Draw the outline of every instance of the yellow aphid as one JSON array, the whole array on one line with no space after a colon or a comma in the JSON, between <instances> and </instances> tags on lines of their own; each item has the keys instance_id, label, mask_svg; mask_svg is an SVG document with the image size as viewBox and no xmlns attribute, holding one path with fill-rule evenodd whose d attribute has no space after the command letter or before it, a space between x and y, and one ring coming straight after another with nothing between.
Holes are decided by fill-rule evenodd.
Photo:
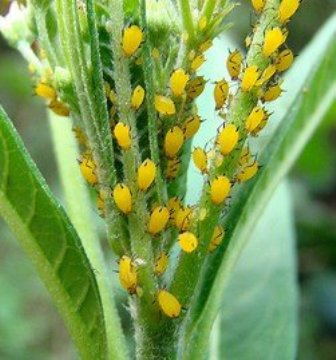
<instances>
[{"instance_id":1,"label":"yellow aphid","mask_svg":"<svg viewBox=\"0 0 336 360\"><path fill-rule=\"evenodd\" d=\"M295 13L298 9L302 0L282 0L281 2L278 10L279 20L282 23L286 23Z\"/></svg>"},{"instance_id":2,"label":"yellow aphid","mask_svg":"<svg viewBox=\"0 0 336 360\"><path fill-rule=\"evenodd\" d=\"M273 75L275 74L277 70L276 65L272 64L270 64L263 72L260 78L256 83L256 86L261 86L265 84L266 82L270 80Z\"/></svg>"},{"instance_id":3,"label":"yellow aphid","mask_svg":"<svg viewBox=\"0 0 336 360\"><path fill-rule=\"evenodd\" d=\"M137 291L137 286L138 280L137 278L136 267L131 258L125 255L123 255L119 261L119 279L121 286L131 294L135 294Z\"/></svg>"},{"instance_id":4,"label":"yellow aphid","mask_svg":"<svg viewBox=\"0 0 336 360\"><path fill-rule=\"evenodd\" d=\"M122 39L122 46L124 53L126 57L130 57L137 51L141 44L143 40L143 31L136 25L132 25L124 29Z\"/></svg>"},{"instance_id":5,"label":"yellow aphid","mask_svg":"<svg viewBox=\"0 0 336 360\"><path fill-rule=\"evenodd\" d=\"M260 98L262 102L268 102L273 101L279 98L282 92L282 90L280 84L275 84L270 86L269 86L266 91L262 94L261 98Z\"/></svg>"},{"instance_id":6,"label":"yellow aphid","mask_svg":"<svg viewBox=\"0 0 336 360\"><path fill-rule=\"evenodd\" d=\"M191 207L187 206L188 207L180 207L180 208L177 212L175 218L175 225L178 229L182 231L186 231L190 226L191 219L193 215L193 212Z\"/></svg>"},{"instance_id":7,"label":"yellow aphid","mask_svg":"<svg viewBox=\"0 0 336 360\"><path fill-rule=\"evenodd\" d=\"M182 129L186 140L190 139L192 137L196 134L200 127L201 122L201 118L197 115L194 115L187 119L182 126Z\"/></svg>"},{"instance_id":8,"label":"yellow aphid","mask_svg":"<svg viewBox=\"0 0 336 360\"><path fill-rule=\"evenodd\" d=\"M278 54L275 61L275 65L277 69L277 71L281 72L285 71L290 68L290 67L293 63L294 59L294 55L292 51L289 49L285 49Z\"/></svg>"},{"instance_id":9,"label":"yellow aphid","mask_svg":"<svg viewBox=\"0 0 336 360\"><path fill-rule=\"evenodd\" d=\"M184 232L178 235L178 241L181 248L184 252L190 253L194 251L197 248L198 244L198 240L196 236L193 233L189 232Z\"/></svg>"},{"instance_id":10,"label":"yellow aphid","mask_svg":"<svg viewBox=\"0 0 336 360\"><path fill-rule=\"evenodd\" d=\"M242 78L241 87L242 91L246 92L251 90L255 85L260 76L260 72L257 66L253 65L249 66L244 70L244 72Z\"/></svg>"},{"instance_id":11,"label":"yellow aphid","mask_svg":"<svg viewBox=\"0 0 336 360\"><path fill-rule=\"evenodd\" d=\"M72 130L75 134L75 136L79 144L83 145L83 146L87 144L87 137L84 131L78 126L74 126L72 129Z\"/></svg>"},{"instance_id":12,"label":"yellow aphid","mask_svg":"<svg viewBox=\"0 0 336 360\"><path fill-rule=\"evenodd\" d=\"M46 99L49 100L55 100L57 96L57 94L54 88L44 83L40 82L35 88L35 93L36 95Z\"/></svg>"},{"instance_id":13,"label":"yellow aphid","mask_svg":"<svg viewBox=\"0 0 336 360\"><path fill-rule=\"evenodd\" d=\"M207 24L207 20L205 16L203 16L199 19L198 24L198 26L200 30L204 30L206 28Z\"/></svg>"},{"instance_id":14,"label":"yellow aphid","mask_svg":"<svg viewBox=\"0 0 336 360\"><path fill-rule=\"evenodd\" d=\"M172 93L175 97L177 97L181 96L184 92L186 85L189 80L189 76L184 70L180 68L181 69L175 69L170 78L170 86Z\"/></svg>"},{"instance_id":15,"label":"yellow aphid","mask_svg":"<svg viewBox=\"0 0 336 360\"><path fill-rule=\"evenodd\" d=\"M225 233L223 227L219 225L217 225L214 230L210 243L208 246L208 250L209 252L213 252L221 243L223 239Z\"/></svg>"},{"instance_id":16,"label":"yellow aphid","mask_svg":"<svg viewBox=\"0 0 336 360\"><path fill-rule=\"evenodd\" d=\"M91 185L96 185L98 181L98 178L96 172L96 166L91 155L89 154L85 154L78 160L79 162L80 170L82 175L87 182Z\"/></svg>"},{"instance_id":17,"label":"yellow aphid","mask_svg":"<svg viewBox=\"0 0 336 360\"><path fill-rule=\"evenodd\" d=\"M180 168L181 162L179 159L180 158L174 158L172 159L168 159L166 167L166 170L165 175L168 180L172 180L172 179L176 178Z\"/></svg>"},{"instance_id":18,"label":"yellow aphid","mask_svg":"<svg viewBox=\"0 0 336 360\"><path fill-rule=\"evenodd\" d=\"M155 98L155 107L156 109L160 114L168 116L176 113L176 110L174 102L169 98L161 95L156 95Z\"/></svg>"},{"instance_id":19,"label":"yellow aphid","mask_svg":"<svg viewBox=\"0 0 336 360\"><path fill-rule=\"evenodd\" d=\"M288 35L288 31L282 30L279 26L274 28L266 31L264 43L262 48L262 52L265 57L269 57L270 56L285 42Z\"/></svg>"},{"instance_id":20,"label":"yellow aphid","mask_svg":"<svg viewBox=\"0 0 336 360\"><path fill-rule=\"evenodd\" d=\"M213 43L211 39L209 39L202 43L199 47L199 51L204 53L205 52L212 47Z\"/></svg>"},{"instance_id":21,"label":"yellow aphid","mask_svg":"<svg viewBox=\"0 0 336 360\"><path fill-rule=\"evenodd\" d=\"M96 204L98 211L98 212L101 217L105 217L105 200L99 193L96 199Z\"/></svg>"},{"instance_id":22,"label":"yellow aphid","mask_svg":"<svg viewBox=\"0 0 336 360\"><path fill-rule=\"evenodd\" d=\"M195 50L191 50L188 54L188 60L192 61L195 57L196 55L196 51Z\"/></svg>"},{"instance_id":23,"label":"yellow aphid","mask_svg":"<svg viewBox=\"0 0 336 360\"><path fill-rule=\"evenodd\" d=\"M158 291L157 296L159 306L162 312L167 316L171 318L177 318L180 314L182 308L180 303L174 295L165 290L160 290Z\"/></svg>"},{"instance_id":24,"label":"yellow aphid","mask_svg":"<svg viewBox=\"0 0 336 360\"><path fill-rule=\"evenodd\" d=\"M240 156L239 165L242 166L247 165L245 164L249 163L250 159L251 159L251 155L250 151L248 147L245 147L242 151L241 155Z\"/></svg>"},{"instance_id":25,"label":"yellow aphid","mask_svg":"<svg viewBox=\"0 0 336 360\"><path fill-rule=\"evenodd\" d=\"M239 50L235 50L232 52L230 52L229 56L228 56L226 64L228 72L232 79L233 80L234 80L238 79L241 69L243 57L240 51Z\"/></svg>"},{"instance_id":26,"label":"yellow aphid","mask_svg":"<svg viewBox=\"0 0 336 360\"><path fill-rule=\"evenodd\" d=\"M168 222L170 215L168 208L163 206L158 206L151 212L149 221L148 226L148 231L151 235L155 235L162 231L166 226Z\"/></svg>"},{"instance_id":27,"label":"yellow aphid","mask_svg":"<svg viewBox=\"0 0 336 360\"><path fill-rule=\"evenodd\" d=\"M250 35L246 36L245 41L244 40L246 48L249 48L251 45L252 41L252 37L253 36Z\"/></svg>"},{"instance_id":28,"label":"yellow aphid","mask_svg":"<svg viewBox=\"0 0 336 360\"><path fill-rule=\"evenodd\" d=\"M266 114L263 108L258 106L254 107L249 115L246 120L245 125L246 130L250 133L254 131L260 124L262 121L266 116Z\"/></svg>"},{"instance_id":29,"label":"yellow aphid","mask_svg":"<svg viewBox=\"0 0 336 360\"><path fill-rule=\"evenodd\" d=\"M219 147L220 151L222 155L226 155L230 153L233 150L237 143L239 138L239 133L236 126L233 124L228 124L221 130L217 138L217 143Z\"/></svg>"},{"instance_id":30,"label":"yellow aphid","mask_svg":"<svg viewBox=\"0 0 336 360\"><path fill-rule=\"evenodd\" d=\"M131 97L131 107L136 110L139 109L143 102L145 96L145 92L144 88L140 85L138 85L134 90Z\"/></svg>"},{"instance_id":31,"label":"yellow aphid","mask_svg":"<svg viewBox=\"0 0 336 360\"><path fill-rule=\"evenodd\" d=\"M216 105L215 109L218 110L222 108L223 107L228 95L229 90L229 86L226 80L224 79L215 83L214 92L214 97Z\"/></svg>"},{"instance_id":32,"label":"yellow aphid","mask_svg":"<svg viewBox=\"0 0 336 360\"><path fill-rule=\"evenodd\" d=\"M210 187L210 194L212 202L217 205L221 204L228 196L230 192L231 188L231 184L229 179L225 176L218 176L211 182Z\"/></svg>"},{"instance_id":33,"label":"yellow aphid","mask_svg":"<svg viewBox=\"0 0 336 360\"><path fill-rule=\"evenodd\" d=\"M194 78L190 80L189 80L186 86L186 90L187 96L189 100L193 100L197 98L203 91L204 90L206 81L205 80L203 76L198 76Z\"/></svg>"},{"instance_id":34,"label":"yellow aphid","mask_svg":"<svg viewBox=\"0 0 336 360\"><path fill-rule=\"evenodd\" d=\"M109 100L113 103L111 104L117 104L117 96L116 92L112 89L111 89L108 96Z\"/></svg>"},{"instance_id":35,"label":"yellow aphid","mask_svg":"<svg viewBox=\"0 0 336 360\"><path fill-rule=\"evenodd\" d=\"M49 103L48 108L53 111L56 115L65 117L69 116L70 112L69 108L63 103L61 101L57 100L53 100Z\"/></svg>"},{"instance_id":36,"label":"yellow aphid","mask_svg":"<svg viewBox=\"0 0 336 360\"><path fill-rule=\"evenodd\" d=\"M257 13L258 11L258 13L262 11L266 3L266 0L251 0L253 8L254 8Z\"/></svg>"},{"instance_id":37,"label":"yellow aphid","mask_svg":"<svg viewBox=\"0 0 336 360\"><path fill-rule=\"evenodd\" d=\"M132 196L130 190L125 184L121 183L119 183L114 187L113 192L113 197L116 204L119 209L125 214L129 214L132 210Z\"/></svg>"},{"instance_id":38,"label":"yellow aphid","mask_svg":"<svg viewBox=\"0 0 336 360\"><path fill-rule=\"evenodd\" d=\"M200 147L196 147L193 151L192 154L192 158L195 165L202 173L207 173L207 155L205 151L201 148Z\"/></svg>"},{"instance_id":39,"label":"yellow aphid","mask_svg":"<svg viewBox=\"0 0 336 360\"><path fill-rule=\"evenodd\" d=\"M103 86L104 90L105 96L108 97L111 90L111 87L109 83L105 81Z\"/></svg>"},{"instance_id":40,"label":"yellow aphid","mask_svg":"<svg viewBox=\"0 0 336 360\"><path fill-rule=\"evenodd\" d=\"M205 56L202 54L201 54L197 56L192 60L190 67L192 71L197 71L203 64L206 60Z\"/></svg>"},{"instance_id":41,"label":"yellow aphid","mask_svg":"<svg viewBox=\"0 0 336 360\"><path fill-rule=\"evenodd\" d=\"M177 126L175 126L172 128L166 133L164 141L164 147L165 155L169 158L174 158L175 156L179 151L183 144L184 140L184 136L183 132L181 128Z\"/></svg>"},{"instance_id":42,"label":"yellow aphid","mask_svg":"<svg viewBox=\"0 0 336 360\"><path fill-rule=\"evenodd\" d=\"M149 159L147 159L138 167L137 178L138 188L143 191L145 191L150 187L154 180L156 175L156 167L153 161Z\"/></svg>"},{"instance_id":43,"label":"yellow aphid","mask_svg":"<svg viewBox=\"0 0 336 360\"><path fill-rule=\"evenodd\" d=\"M161 252L157 258L155 262L155 273L159 276L161 276L165 271L168 265L169 259L166 253L165 252Z\"/></svg>"},{"instance_id":44,"label":"yellow aphid","mask_svg":"<svg viewBox=\"0 0 336 360\"><path fill-rule=\"evenodd\" d=\"M237 176L237 180L241 182L244 182L249 180L255 176L259 168L259 164L255 161L252 165L245 167Z\"/></svg>"},{"instance_id":45,"label":"yellow aphid","mask_svg":"<svg viewBox=\"0 0 336 360\"><path fill-rule=\"evenodd\" d=\"M175 223L175 220L177 212L179 211L182 206L180 199L177 197L173 197L168 200L167 207L169 211L170 215L170 218L171 222Z\"/></svg>"},{"instance_id":46,"label":"yellow aphid","mask_svg":"<svg viewBox=\"0 0 336 360\"><path fill-rule=\"evenodd\" d=\"M131 135L130 128L127 124L120 122L118 122L114 128L113 132L118 144L123 150L126 150L130 149L132 141L131 140Z\"/></svg>"},{"instance_id":47,"label":"yellow aphid","mask_svg":"<svg viewBox=\"0 0 336 360\"><path fill-rule=\"evenodd\" d=\"M153 48L151 53L153 58L156 60L158 60L160 57L160 53L159 49L155 48Z\"/></svg>"},{"instance_id":48,"label":"yellow aphid","mask_svg":"<svg viewBox=\"0 0 336 360\"><path fill-rule=\"evenodd\" d=\"M198 220L202 221L206 218L207 212L206 208L201 208L200 210L199 208L198 216Z\"/></svg>"}]
</instances>

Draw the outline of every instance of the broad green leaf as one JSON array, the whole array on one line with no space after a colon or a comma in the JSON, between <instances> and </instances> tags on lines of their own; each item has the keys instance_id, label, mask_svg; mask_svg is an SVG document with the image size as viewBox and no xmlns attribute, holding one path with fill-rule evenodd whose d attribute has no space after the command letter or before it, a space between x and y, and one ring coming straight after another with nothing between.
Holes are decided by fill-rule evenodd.
<instances>
[{"instance_id":1,"label":"broad green leaf","mask_svg":"<svg viewBox=\"0 0 336 360\"><path fill-rule=\"evenodd\" d=\"M264 165L255 180L244 186L234 199L226 221L227 229L226 240L220 248L210 257L204 273L203 282L199 288L191 312L193 319L187 326L183 358L190 359L205 352L210 331L220 305L223 292L227 285L228 278L235 267L250 237L251 232L270 198L281 180L289 170L314 131L336 98L336 75L334 70L336 66L336 45L334 41L335 31L335 17L333 17L326 26L329 31L320 33L312 43L311 48L315 47L320 48L319 43L327 44L325 52L318 56L314 57L316 63L312 63L310 58L307 63L310 67L308 75L304 81L298 81L303 84L296 97L292 97L292 102L288 111L273 137L267 142L259 160Z\"/></svg>"},{"instance_id":2,"label":"broad green leaf","mask_svg":"<svg viewBox=\"0 0 336 360\"><path fill-rule=\"evenodd\" d=\"M53 196L29 155L4 110L0 106L0 214L5 220L33 262L56 304L83 359L104 359L106 345L102 307L94 272L85 253L78 236L63 209Z\"/></svg>"}]
</instances>

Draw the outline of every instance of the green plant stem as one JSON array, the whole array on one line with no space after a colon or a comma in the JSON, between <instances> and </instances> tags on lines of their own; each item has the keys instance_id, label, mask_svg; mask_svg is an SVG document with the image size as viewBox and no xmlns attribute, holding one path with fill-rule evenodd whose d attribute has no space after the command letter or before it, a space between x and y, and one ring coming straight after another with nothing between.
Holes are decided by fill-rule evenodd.
<instances>
[{"instance_id":1,"label":"green plant stem","mask_svg":"<svg viewBox=\"0 0 336 360\"><path fill-rule=\"evenodd\" d=\"M201 17L203 17L204 16L207 20L207 22L211 19L212 15L217 4L217 0L207 0L203 8Z\"/></svg>"},{"instance_id":2,"label":"green plant stem","mask_svg":"<svg viewBox=\"0 0 336 360\"><path fill-rule=\"evenodd\" d=\"M194 39L195 36L195 32L193 18L189 0L179 0L180 11L181 11L183 23L184 28L187 33L189 37L188 42L192 43Z\"/></svg>"}]
</instances>

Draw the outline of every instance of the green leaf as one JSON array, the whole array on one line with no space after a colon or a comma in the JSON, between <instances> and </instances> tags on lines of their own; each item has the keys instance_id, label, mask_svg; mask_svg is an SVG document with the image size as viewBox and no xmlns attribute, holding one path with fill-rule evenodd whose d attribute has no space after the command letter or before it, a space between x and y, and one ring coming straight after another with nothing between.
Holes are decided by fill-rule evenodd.
<instances>
[{"instance_id":1,"label":"green leaf","mask_svg":"<svg viewBox=\"0 0 336 360\"><path fill-rule=\"evenodd\" d=\"M203 281L196 291L195 302L191 308L191 321L187 324L186 335L184 342L183 359L190 359L205 352L211 328L220 306L222 295L228 283L228 279L240 258L243 250L250 239L250 234L277 186L289 170L314 131L335 100L336 92L336 75L334 70L336 66L336 45L334 41L335 31L335 17L333 17L322 32L315 38L310 48L314 55L322 53L319 51L314 52L314 47L320 50L320 43L325 44L324 51L320 56L314 56L315 64L311 60L311 56L305 61L307 77L296 81L303 85L295 98L290 92L292 102L288 111L273 137L269 138L259 159L263 166L255 180L245 185L235 197L226 220L227 233L225 242L209 259L203 275Z\"/></svg>"},{"instance_id":2,"label":"green leaf","mask_svg":"<svg viewBox=\"0 0 336 360\"><path fill-rule=\"evenodd\" d=\"M1 106L0 109L0 214L5 220L33 262L56 304L83 359L104 359L106 345L102 307L94 272L85 253L78 236L63 209L51 193L47 185L26 150L16 131Z\"/></svg>"}]
</instances>

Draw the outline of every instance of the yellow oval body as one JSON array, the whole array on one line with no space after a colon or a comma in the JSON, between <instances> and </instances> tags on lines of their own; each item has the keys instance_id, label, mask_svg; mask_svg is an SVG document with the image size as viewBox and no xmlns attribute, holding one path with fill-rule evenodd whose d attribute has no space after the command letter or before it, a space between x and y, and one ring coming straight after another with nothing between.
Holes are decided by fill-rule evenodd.
<instances>
[{"instance_id":1,"label":"yellow oval body","mask_svg":"<svg viewBox=\"0 0 336 360\"><path fill-rule=\"evenodd\" d=\"M200 127L201 123L201 119L198 115L194 115L187 119L182 126L182 129L186 140L190 139L192 137L196 134Z\"/></svg>"},{"instance_id":2,"label":"yellow oval body","mask_svg":"<svg viewBox=\"0 0 336 360\"><path fill-rule=\"evenodd\" d=\"M253 65L252 66L248 66L244 71L242 78L241 87L242 91L247 92L251 90L255 85L260 76L260 72L257 66Z\"/></svg>"},{"instance_id":3,"label":"yellow oval body","mask_svg":"<svg viewBox=\"0 0 336 360\"><path fill-rule=\"evenodd\" d=\"M175 126L169 130L166 134L164 141L164 149L165 153L168 158L174 158L179 151L183 144L184 140L184 136L183 132L181 128L177 126Z\"/></svg>"},{"instance_id":4,"label":"yellow oval body","mask_svg":"<svg viewBox=\"0 0 336 360\"><path fill-rule=\"evenodd\" d=\"M249 115L246 120L245 125L245 129L250 133L252 132L259 126L262 121L266 116L266 114L263 108L258 106L254 107Z\"/></svg>"},{"instance_id":5,"label":"yellow oval body","mask_svg":"<svg viewBox=\"0 0 336 360\"><path fill-rule=\"evenodd\" d=\"M61 101L57 100L53 100L49 103L48 108L53 111L56 115L65 117L69 116L70 112L69 108L63 103Z\"/></svg>"},{"instance_id":6,"label":"yellow oval body","mask_svg":"<svg viewBox=\"0 0 336 360\"><path fill-rule=\"evenodd\" d=\"M170 215L170 222L175 223L175 220L177 212L179 211L182 206L182 204L179 198L177 197L173 197L168 200L167 207L169 211Z\"/></svg>"},{"instance_id":7,"label":"yellow oval body","mask_svg":"<svg viewBox=\"0 0 336 360\"><path fill-rule=\"evenodd\" d=\"M72 131L74 132L75 136L75 137L80 145L86 146L88 140L86 135L84 131L78 126L73 126Z\"/></svg>"},{"instance_id":8,"label":"yellow oval body","mask_svg":"<svg viewBox=\"0 0 336 360\"><path fill-rule=\"evenodd\" d=\"M225 233L223 227L219 225L217 225L214 230L210 243L208 246L208 250L209 252L213 252L221 243L223 239Z\"/></svg>"},{"instance_id":9,"label":"yellow oval body","mask_svg":"<svg viewBox=\"0 0 336 360\"><path fill-rule=\"evenodd\" d=\"M192 60L190 67L192 71L196 71L203 65L206 60L205 55L201 53Z\"/></svg>"},{"instance_id":10,"label":"yellow oval body","mask_svg":"<svg viewBox=\"0 0 336 360\"><path fill-rule=\"evenodd\" d=\"M238 141L239 137L239 133L236 126L233 124L228 124L222 129L218 135L217 139L217 143L219 147L220 151L222 155L226 155L230 153L235 147Z\"/></svg>"},{"instance_id":11,"label":"yellow oval body","mask_svg":"<svg viewBox=\"0 0 336 360\"><path fill-rule=\"evenodd\" d=\"M279 20L281 23L285 23L295 14L299 7L302 0L282 0L279 7L278 12Z\"/></svg>"},{"instance_id":12,"label":"yellow oval body","mask_svg":"<svg viewBox=\"0 0 336 360\"><path fill-rule=\"evenodd\" d=\"M285 42L288 35L288 32L283 30L279 27L274 28L266 31L265 36L264 43L262 48L262 52L265 57L269 57L270 56Z\"/></svg>"},{"instance_id":13,"label":"yellow oval body","mask_svg":"<svg viewBox=\"0 0 336 360\"><path fill-rule=\"evenodd\" d=\"M57 94L54 88L44 83L41 82L37 84L37 85L35 88L35 93L36 95L46 99L49 100L56 100L57 96Z\"/></svg>"},{"instance_id":14,"label":"yellow oval body","mask_svg":"<svg viewBox=\"0 0 336 360\"><path fill-rule=\"evenodd\" d=\"M167 116L174 115L176 112L176 110L174 102L169 98L161 95L156 95L155 98L155 107L158 112L163 115Z\"/></svg>"},{"instance_id":15,"label":"yellow oval body","mask_svg":"<svg viewBox=\"0 0 336 360\"><path fill-rule=\"evenodd\" d=\"M143 191L145 191L150 187L154 180L156 175L156 167L153 161L149 159L147 159L138 167L137 178L138 188Z\"/></svg>"},{"instance_id":16,"label":"yellow oval body","mask_svg":"<svg viewBox=\"0 0 336 360\"><path fill-rule=\"evenodd\" d=\"M204 16L203 16L199 19L198 26L200 30L204 30L206 28L207 24L207 18Z\"/></svg>"},{"instance_id":17,"label":"yellow oval body","mask_svg":"<svg viewBox=\"0 0 336 360\"><path fill-rule=\"evenodd\" d=\"M132 25L124 29L122 39L122 45L123 51L126 57L130 57L137 51L141 44L143 40L143 31L136 25Z\"/></svg>"},{"instance_id":18,"label":"yellow oval body","mask_svg":"<svg viewBox=\"0 0 336 360\"><path fill-rule=\"evenodd\" d=\"M293 64L294 60L294 56L293 52L289 49L284 49L284 50L280 52L277 56L275 61L275 65L277 69L278 72L283 72L289 69L292 64Z\"/></svg>"},{"instance_id":19,"label":"yellow oval body","mask_svg":"<svg viewBox=\"0 0 336 360\"><path fill-rule=\"evenodd\" d=\"M229 91L229 86L226 80L224 79L215 83L214 92L214 97L216 105L215 109L218 110L222 108L223 107L228 95Z\"/></svg>"},{"instance_id":20,"label":"yellow oval body","mask_svg":"<svg viewBox=\"0 0 336 360\"><path fill-rule=\"evenodd\" d=\"M199 49L199 51L203 53L205 52L212 47L213 43L211 39L209 39L207 40L200 45L198 49Z\"/></svg>"},{"instance_id":21,"label":"yellow oval body","mask_svg":"<svg viewBox=\"0 0 336 360\"><path fill-rule=\"evenodd\" d=\"M277 69L276 65L272 64L270 64L263 72L260 78L256 83L256 86L261 86L263 85L270 80L272 76L276 73Z\"/></svg>"},{"instance_id":22,"label":"yellow oval body","mask_svg":"<svg viewBox=\"0 0 336 360\"><path fill-rule=\"evenodd\" d=\"M232 53L231 51L227 59L226 66L229 73L230 77L234 80L238 79L241 69L242 65L243 57L240 51L236 49Z\"/></svg>"},{"instance_id":23,"label":"yellow oval body","mask_svg":"<svg viewBox=\"0 0 336 360\"><path fill-rule=\"evenodd\" d=\"M89 184L95 186L98 182L98 178L96 172L96 166L91 155L89 154L84 154L79 160L79 164L81 173L84 178Z\"/></svg>"},{"instance_id":24,"label":"yellow oval body","mask_svg":"<svg viewBox=\"0 0 336 360\"><path fill-rule=\"evenodd\" d=\"M158 206L151 212L149 221L148 226L148 231L151 235L155 235L162 231L166 226L168 222L170 216L168 208L167 208L163 206Z\"/></svg>"},{"instance_id":25,"label":"yellow oval body","mask_svg":"<svg viewBox=\"0 0 336 360\"><path fill-rule=\"evenodd\" d=\"M251 0L252 5L256 12L258 12L258 13L262 11L266 3L266 0Z\"/></svg>"},{"instance_id":26,"label":"yellow oval body","mask_svg":"<svg viewBox=\"0 0 336 360\"><path fill-rule=\"evenodd\" d=\"M179 68L179 69L174 70L170 78L170 86L172 93L175 97L179 97L180 96L184 93L186 85L189 80L189 76L183 69Z\"/></svg>"},{"instance_id":27,"label":"yellow oval body","mask_svg":"<svg viewBox=\"0 0 336 360\"><path fill-rule=\"evenodd\" d=\"M243 182L247 181L254 177L256 175L259 168L259 164L255 161L252 165L246 167L238 174L237 179L238 181Z\"/></svg>"},{"instance_id":28,"label":"yellow oval body","mask_svg":"<svg viewBox=\"0 0 336 360\"><path fill-rule=\"evenodd\" d=\"M175 226L181 231L186 231L190 226L191 219L193 214L192 208L188 206L184 207L181 206L179 210L177 212L175 216Z\"/></svg>"},{"instance_id":29,"label":"yellow oval body","mask_svg":"<svg viewBox=\"0 0 336 360\"><path fill-rule=\"evenodd\" d=\"M275 84L270 86L266 89L266 90L262 95L260 99L261 99L262 102L268 102L273 101L277 99L281 96L282 90L280 84Z\"/></svg>"},{"instance_id":30,"label":"yellow oval body","mask_svg":"<svg viewBox=\"0 0 336 360\"><path fill-rule=\"evenodd\" d=\"M130 190L125 184L121 183L119 183L114 187L113 192L113 197L117 207L125 214L127 214L131 213L132 209L132 196Z\"/></svg>"},{"instance_id":31,"label":"yellow oval body","mask_svg":"<svg viewBox=\"0 0 336 360\"><path fill-rule=\"evenodd\" d=\"M160 56L160 52L158 48L153 48L151 54L154 59L157 60L159 59L161 55Z\"/></svg>"},{"instance_id":32,"label":"yellow oval body","mask_svg":"<svg viewBox=\"0 0 336 360\"><path fill-rule=\"evenodd\" d=\"M229 179L225 176L221 175L222 176L218 176L211 182L210 187L210 193L211 199L214 204L218 205L224 202L224 201L228 196L230 192L231 188L231 184Z\"/></svg>"},{"instance_id":33,"label":"yellow oval body","mask_svg":"<svg viewBox=\"0 0 336 360\"><path fill-rule=\"evenodd\" d=\"M201 95L204 90L206 81L205 80L203 76L198 76L194 78L189 80L186 86L186 90L187 96L189 100L193 100L197 98L200 94Z\"/></svg>"},{"instance_id":34,"label":"yellow oval body","mask_svg":"<svg viewBox=\"0 0 336 360\"><path fill-rule=\"evenodd\" d=\"M179 158L174 158L172 159L168 159L166 166L165 177L166 175L167 180L170 180L175 179L180 169L181 162Z\"/></svg>"},{"instance_id":35,"label":"yellow oval body","mask_svg":"<svg viewBox=\"0 0 336 360\"><path fill-rule=\"evenodd\" d=\"M119 263L119 279L121 286L131 294L135 294L137 291L137 285L138 281L137 276L135 264L133 263L131 258L128 256L124 255L120 258Z\"/></svg>"},{"instance_id":36,"label":"yellow oval body","mask_svg":"<svg viewBox=\"0 0 336 360\"><path fill-rule=\"evenodd\" d=\"M195 165L201 172L202 174L207 173L207 155L205 151L201 148L200 147L196 147L193 151L192 154L192 158Z\"/></svg>"},{"instance_id":37,"label":"yellow oval body","mask_svg":"<svg viewBox=\"0 0 336 360\"><path fill-rule=\"evenodd\" d=\"M143 87L140 85L138 85L134 90L131 97L131 107L136 110L139 109L142 104L144 100L145 95L145 91Z\"/></svg>"},{"instance_id":38,"label":"yellow oval body","mask_svg":"<svg viewBox=\"0 0 336 360\"><path fill-rule=\"evenodd\" d=\"M171 318L177 318L180 314L182 307L181 305L175 296L167 291L162 289L160 289L157 294L157 298L159 306L162 312L167 316Z\"/></svg>"},{"instance_id":39,"label":"yellow oval body","mask_svg":"<svg viewBox=\"0 0 336 360\"><path fill-rule=\"evenodd\" d=\"M194 251L198 246L198 240L196 236L192 233L187 231L180 234L179 233L178 240L179 244L181 248L184 252L190 253Z\"/></svg>"},{"instance_id":40,"label":"yellow oval body","mask_svg":"<svg viewBox=\"0 0 336 360\"><path fill-rule=\"evenodd\" d=\"M165 252L161 252L157 258L156 258L154 270L157 275L160 276L164 273L168 265L169 261L169 259L166 253Z\"/></svg>"},{"instance_id":41,"label":"yellow oval body","mask_svg":"<svg viewBox=\"0 0 336 360\"><path fill-rule=\"evenodd\" d=\"M129 150L131 147L132 142L131 137L130 127L126 124L121 122L118 122L115 127L113 132L119 146L124 150Z\"/></svg>"}]
</instances>

